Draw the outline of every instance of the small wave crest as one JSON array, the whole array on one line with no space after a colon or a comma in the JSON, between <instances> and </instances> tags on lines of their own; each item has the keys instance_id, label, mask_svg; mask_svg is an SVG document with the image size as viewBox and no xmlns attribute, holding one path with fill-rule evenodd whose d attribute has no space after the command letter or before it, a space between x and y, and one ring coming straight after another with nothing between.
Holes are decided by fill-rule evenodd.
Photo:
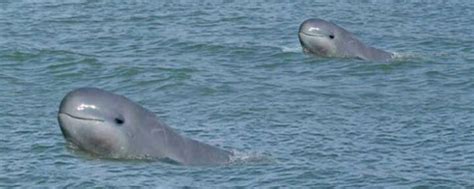
<instances>
[{"instance_id":1,"label":"small wave crest","mask_svg":"<svg viewBox=\"0 0 474 189\"><path fill-rule=\"evenodd\" d=\"M282 47L278 47L280 48L282 52L287 53L297 53L302 52L302 50L300 46L280 46Z\"/></svg>"},{"instance_id":2,"label":"small wave crest","mask_svg":"<svg viewBox=\"0 0 474 189\"><path fill-rule=\"evenodd\" d=\"M229 164L233 165L250 164L262 164L275 162L275 161L270 155L258 152L243 152L235 150L232 150L233 155L230 158Z\"/></svg>"},{"instance_id":3,"label":"small wave crest","mask_svg":"<svg viewBox=\"0 0 474 189\"><path fill-rule=\"evenodd\" d=\"M420 58L420 56L413 53L405 53L397 52L393 52L393 58L396 60L405 60L415 58Z\"/></svg>"}]
</instances>

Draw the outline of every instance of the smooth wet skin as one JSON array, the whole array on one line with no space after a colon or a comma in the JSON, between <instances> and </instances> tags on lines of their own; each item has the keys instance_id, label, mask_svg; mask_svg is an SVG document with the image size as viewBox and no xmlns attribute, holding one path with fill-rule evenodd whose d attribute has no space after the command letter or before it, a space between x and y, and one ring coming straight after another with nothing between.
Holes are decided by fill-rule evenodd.
<instances>
[{"instance_id":1,"label":"smooth wet skin","mask_svg":"<svg viewBox=\"0 0 474 189\"><path fill-rule=\"evenodd\" d=\"M145 158L153 158L170 161L185 165L201 165L224 164L229 162L232 153L182 136L177 133L171 128L159 121L155 114L126 98L100 89L92 88L81 88L70 92L64 97L59 108L58 119L61 130L66 139L83 150L96 154L112 158L124 158L128 159Z\"/></svg>"},{"instance_id":2,"label":"smooth wet skin","mask_svg":"<svg viewBox=\"0 0 474 189\"><path fill-rule=\"evenodd\" d=\"M300 25L298 36L304 51L314 54L318 56L327 57L361 58L360 59L376 61L390 61L393 57L393 53L386 52L382 50L367 46L361 42L351 33L331 22L320 19L308 19Z\"/></svg>"}]
</instances>

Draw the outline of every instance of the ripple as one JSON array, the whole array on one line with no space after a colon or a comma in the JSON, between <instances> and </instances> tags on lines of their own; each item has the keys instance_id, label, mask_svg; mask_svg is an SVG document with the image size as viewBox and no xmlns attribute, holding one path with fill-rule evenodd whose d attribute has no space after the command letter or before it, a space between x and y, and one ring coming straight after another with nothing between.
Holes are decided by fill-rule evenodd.
<instances>
[{"instance_id":1,"label":"ripple","mask_svg":"<svg viewBox=\"0 0 474 189\"><path fill-rule=\"evenodd\" d=\"M472 175L474 171L473 110L474 69L472 52L473 4L469 1L441 2L380 2L371 1L354 4L341 2L234 2L230 1L192 2L115 1L103 2L77 0L72 2L52 1L5 1L0 3L0 83L2 87L0 91L0 172L0 187L157 187L170 188L174 187L261 188L269 187L364 188L370 187L421 188L443 187L473 188ZM229 165L213 167L189 167L148 160L112 160L89 155L68 147L57 124L57 109L63 96L73 88L95 86L124 95L155 112L174 128L185 135L236 151L235 162ZM340 24L369 44L395 52L395 59L387 64L353 59L322 58L303 54L296 34L300 22L310 17L320 17Z\"/></svg>"}]
</instances>

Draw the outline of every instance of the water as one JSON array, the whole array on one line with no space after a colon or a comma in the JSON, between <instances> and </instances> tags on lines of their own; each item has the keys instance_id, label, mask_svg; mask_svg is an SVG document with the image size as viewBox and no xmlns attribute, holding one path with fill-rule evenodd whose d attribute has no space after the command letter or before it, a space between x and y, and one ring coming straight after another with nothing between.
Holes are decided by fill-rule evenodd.
<instances>
[{"instance_id":1,"label":"water","mask_svg":"<svg viewBox=\"0 0 474 189\"><path fill-rule=\"evenodd\" d=\"M101 187L142 186L158 188L181 187L279 187L352 188L356 187L423 188L441 187L474 188L474 3L470 1L370 1L358 2L328 1L324 2L294 1L269 2L261 1L82 1L32 0L18 1L0 1L0 187ZM166 123L188 137L240 153L241 163L223 166L182 166L156 161L102 159L68 148L57 123L57 112L60 100L69 90L85 86L99 87L128 97L154 112ZM312 16L330 20L352 32L367 44L399 54L399 58L390 64L351 59L328 59L309 56L302 53L296 35L299 24Z\"/></svg>"}]
</instances>

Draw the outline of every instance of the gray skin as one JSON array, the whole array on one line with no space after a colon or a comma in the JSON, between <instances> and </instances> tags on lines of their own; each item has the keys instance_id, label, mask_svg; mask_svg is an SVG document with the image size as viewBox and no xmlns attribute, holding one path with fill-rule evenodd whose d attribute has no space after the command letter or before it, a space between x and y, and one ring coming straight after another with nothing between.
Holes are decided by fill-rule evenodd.
<instances>
[{"instance_id":1,"label":"gray skin","mask_svg":"<svg viewBox=\"0 0 474 189\"><path fill-rule=\"evenodd\" d=\"M299 39L304 51L307 52L312 53L318 56L327 57L361 58L360 59L375 61L390 61L393 57L393 53L386 52L382 50L364 45L351 33L331 22L320 19L308 19L301 24L299 30Z\"/></svg>"},{"instance_id":2,"label":"gray skin","mask_svg":"<svg viewBox=\"0 0 474 189\"><path fill-rule=\"evenodd\" d=\"M92 88L79 88L68 93L61 102L58 115L58 119L61 130L66 140L69 141L81 149L89 152L110 158L120 158L133 159L150 158L163 160L185 165L212 165L229 163L232 154L231 152L188 138L182 136L159 120L153 113L123 96L117 95L100 89Z\"/></svg>"}]
</instances>

